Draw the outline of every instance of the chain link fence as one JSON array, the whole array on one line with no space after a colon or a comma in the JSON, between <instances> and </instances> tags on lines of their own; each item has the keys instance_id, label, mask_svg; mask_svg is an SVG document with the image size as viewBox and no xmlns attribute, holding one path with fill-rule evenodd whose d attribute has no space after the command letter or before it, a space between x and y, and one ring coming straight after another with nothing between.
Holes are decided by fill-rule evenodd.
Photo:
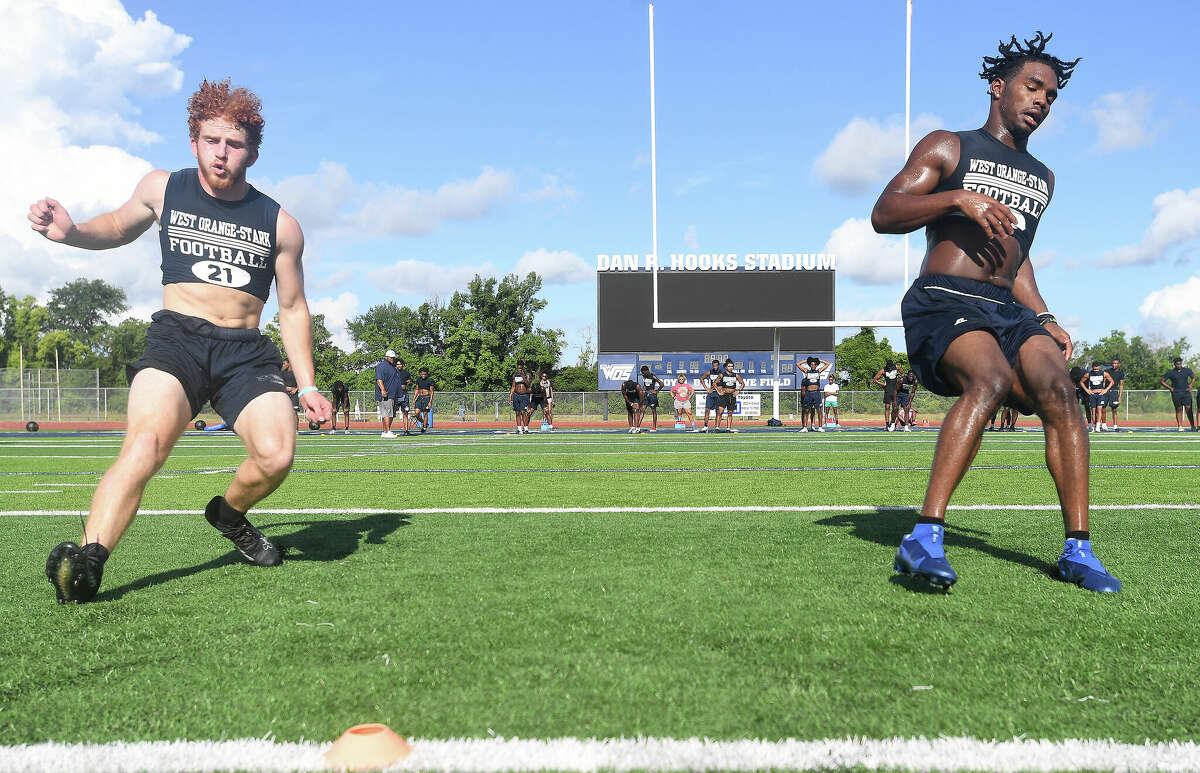
<instances>
[{"instance_id":1,"label":"chain link fence","mask_svg":"<svg viewBox=\"0 0 1200 773\"><path fill-rule=\"evenodd\" d=\"M124 422L130 389L98 387L96 371L59 371L57 380L53 370L26 371L23 390L14 369L0 369L0 421L85 421ZM508 392L436 392L434 399L434 422L508 422L513 418ZM553 411L555 423L614 421L625 420L625 404L620 392L555 392ZM1170 393L1165 390L1126 391L1118 411L1120 424L1173 421L1175 414ZM839 394L839 417L842 423L884 422L882 391L843 391ZM941 420L954 400L918 390L914 401L918 422ZM351 417L357 421L372 421L378 416L373 392L350 392ZM801 415L799 391L780 392L780 415L783 422L798 421ZM761 416L735 418L743 423L762 423L773 414L773 395L770 391L748 393L760 395ZM673 420L672 397L666 391L660 397L660 422ZM199 417L211 423L220 420L206 404ZM91 385L80 384L90 378Z\"/></svg>"}]
</instances>

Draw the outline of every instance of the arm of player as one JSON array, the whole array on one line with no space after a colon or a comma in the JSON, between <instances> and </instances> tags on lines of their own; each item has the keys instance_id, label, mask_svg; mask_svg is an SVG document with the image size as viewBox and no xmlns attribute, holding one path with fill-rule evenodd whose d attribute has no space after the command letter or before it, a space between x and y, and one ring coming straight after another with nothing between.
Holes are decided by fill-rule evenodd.
<instances>
[{"instance_id":1,"label":"arm of player","mask_svg":"<svg viewBox=\"0 0 1200 773\"><path fill-rule=\"evenodd\" d=\"M911 232L938 220L955 211L960 211L982 228L989 239L1011 236L1017 219L1007 206L986 195L962 189L933 193L939 182L952 174L959 161L960 141L954 132L940 130L931 133L918 142L903 168L887 185L873 208L871 221L876 233L898 234Z\"/></svg>"},{"instance_id":2,"label":"arm of player","mask_svg":"<svg viewBox=\"0 0 1200 773\"><path fill-rule=\"evenodd\" d=\"M76 224L61 203L49 197L41 199L30 206L28 217L32 229L52 241L83 249L98 250L122 246L133 241L152 225L161 211L169 173L156 169L144 176L136 186L129 200L114 211L99 215L81 224Z\"/></svg>"},{"instance_id":3,"label":"arm of player","mask_svg":"<svg viewBox=\"0 0 1200 773\"><path fill-rule=\"evenodd\" d=\"M1046 312L1047 306L1038 289L1031 260L1027 258L1022 263L1014 280L1012 292L1015 300L1038 314ZM1055 321L1045 323L1044 328L1058 344L1063 351L1065 359L1070 361L1073 349L1073 344L1067 331Z\"/></svg>"},{"instance_id":4,"label":"arm of player","mask_svg":"<svg viewBox=\"0 0 1200 773\"><path fill-rule=\"evenodd\" d=\"M281 209L278 216L277 227L278 246L275 266L281 336L300 390L315 385L312 344L311 317L305 296L302 264L303 234L297 221ZM310 390L299 398L308 419L323 422L331 419L331 404L318 390Z\"/></svg>"},{"instance_id":5,"label":"arm of player","mask_svg":"<svg viewBox=\"0 0 1200 773\"><path fill-rule=\"evenodd\" d=\"M884 369L880 369L875 375L872 380L872 383L877 384L875 385L886 387L886 383L882 380Z\"/></svg>"}]
</instances>

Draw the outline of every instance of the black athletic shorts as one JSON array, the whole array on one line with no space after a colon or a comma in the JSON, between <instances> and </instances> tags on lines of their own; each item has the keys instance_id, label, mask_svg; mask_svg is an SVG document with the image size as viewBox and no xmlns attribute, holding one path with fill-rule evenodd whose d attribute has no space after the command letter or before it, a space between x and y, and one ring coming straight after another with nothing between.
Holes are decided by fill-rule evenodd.
<instances>
[{"instance_id":1,"label":"black athletic shorts","mask_svg":"<svg viewBox=\"0 0 1200 773\"><path fill-rule=\"evenodd\" d=\"M728 411L735 411L737 407L737 397L736 393L731 392L721 395L720 407L721 407Z\"/></svg>"},{"instance_id":2,"label":"black athletic shorts","mask_svg":"<svg viewBox=\"0 0 1200 773\"><path fill-rule=\"evenodd\" d=\"M257 329L222 328L203 319L161 309L152 315L147 334L144 357L126 366L126 375L131 384L138 371L149 368L160 370L175 376L182 386L194 417L206 402L211 402L215 410L231 428L247 404L260 395L272 392L287 394L281 372L281 357L274 343Z\"/></svg>"},{"instance_id":3,"label":"black athletic shorts","mask_svg":"<svg viewBox=\"0 0 1200 773\"><path fill-rule=\"evenodd\" d=\"M653 408L659 407L659 398L657 393L646 392L644 396L641 404L646 407Z\"/></svg>"},{"instance_id":4,"label":"black athletic shorts","mask_svg":"<svg viewBox=\"0 0 1200 773\"><path fill-rule=\"evenodd\" d=\"M336 412L340 410L350 410L350 402L348 392L344 393L332 393L332 397L333 411Z\"/></svg>"},{"instance_id":5,"label":"black athletic shorts","mask_svg":"<svg viewBox=\"0 0 1200 773\"><path fill-rule=\"evenodd\" d=\"M1177 408L1191 406L1191 393L1190 390L1181 392L1172 391L1173 405Z\"/></svg>"},{"instance_id":6,"label":"black athletic shorts","mask_svg":"<svg viewBox=\"0 0 1200 773\"><path fill-rule=\"evenodd\" d=\"M910 363L920 382L933 393L944 396L954 396L958 393L938 375L938 364L953 341L962 334L976 330L987 330L994 335L1009 365L1015 364L1020 347L1034 335L1049 335L1038 322L1035 312L1014 300L1011 291L991 284L960 277L934 274L918 277L904 297L901 308Z\"/></svg>"},{"instance_id":7,"label":"black athletic shorts","mask_svg":"<svg viewBox=\"0 0 1200 773\"><path fill-rule=\"evenodd\" d=\"M801 403L803 408L820 408L823 398L823 393L819 390L805 390L801 396Z\"/></svg>"},{"instance_id":8,"label":"black athletic shorts","mask_svg":"<svg viewBox=\"0 0 1200 773\"><path fill-rule=\"evenodd\" d=\"M431 396L429 395L419 395L415 398L414 407L417 412L425 412L429 407Z\"/></svg>"},{"instance_id":9,"label":"black athletic shorts","mask_svg":"<svg viewBox=\"0 0 1200 773\"><path fill-rule=\"evenodd\" d=\"M896 395L896 403L901 408L906 408L911 404L912 394L911 392L902 391L898 391Z\"/></svg>"},{"instance_id":10,"label":"black athletic shorts","mask_svg":"<svg viewBox=\"0 0 1200 773\"><path fill-rule=\"evenodd\" d=\"M885 387L883 398L883 403L886 405L894 404L897 398L898 390L897 388L890 388Z\"/></svg>"}]
</instances>

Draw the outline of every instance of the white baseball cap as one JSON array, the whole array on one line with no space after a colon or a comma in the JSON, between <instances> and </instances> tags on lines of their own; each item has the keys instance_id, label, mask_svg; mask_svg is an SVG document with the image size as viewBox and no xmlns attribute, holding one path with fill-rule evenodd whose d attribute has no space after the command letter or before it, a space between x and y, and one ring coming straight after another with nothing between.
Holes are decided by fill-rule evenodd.
<instances>
[{"instance_id":1,"label":"white baseball cap","mask_svg":"<svg viewBox=\"0 0 1200 773\"><path fill-rule=\"evenodd\" d=\"M385 358L395 358L398 356L394 350L388 349L385 354Z\"/></svg>"}]
</instances>

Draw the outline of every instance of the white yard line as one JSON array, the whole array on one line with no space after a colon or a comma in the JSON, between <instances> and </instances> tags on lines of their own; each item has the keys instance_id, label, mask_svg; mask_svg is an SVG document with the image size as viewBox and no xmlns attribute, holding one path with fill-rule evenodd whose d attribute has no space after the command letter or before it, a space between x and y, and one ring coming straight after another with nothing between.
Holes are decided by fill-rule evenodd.
<instances>
[{"instance_id":1,"label":"white yard line","mask_svg":"<svg viewBox=\"0 0 1200 773\"><path fill-rule=\"evenodd\" d=\"M411 755L386 770L487 772L552 770L563 771L693 771L809 770L858 767L872 769L998 771L1071 771L1075 770L1192 771L1200 768L1200 746L1191 741L1131 744L1105 740L1070 739L1061 741L1028 740L988 741L966 737L763 741L653 738L561 739L413 739ZM67 773L103 773L135 770L150 773L174 773L184 771L314 771L330 769L322 756L330 743L283 743L265 739L115 743L107 744L46 744L0 747L0 773L51 770Z\"/></svg>"},{"instance_id":2,"label":"white yard line","mask_svg":"<svg viewBox=\"0 0 1200 773\"><path fill-rule=\"evenodd\" d=\"M466 507L420 508L255 508L253 512L259 514L290 515L367 515L384 514L415 515L438 514L579 514L628 513L650 514L657 513L802 512L893 512L919 509L920 502L909 505L845 505L829 504L809 506L771 505L627 507L616 506L594 507ZM947 508L952 511L1057 511L1061 506L1056 503L1042 504L997 504L951 505ZM1092 504L1089 509L1095 511L1200 510L1200 504L1139 504ZM0 516L75 516L88 513L80 510L30 510L0 510ZM205 513L200 509L140 509L138 515L197 515Z\"/></svg>"}]
</instances>

